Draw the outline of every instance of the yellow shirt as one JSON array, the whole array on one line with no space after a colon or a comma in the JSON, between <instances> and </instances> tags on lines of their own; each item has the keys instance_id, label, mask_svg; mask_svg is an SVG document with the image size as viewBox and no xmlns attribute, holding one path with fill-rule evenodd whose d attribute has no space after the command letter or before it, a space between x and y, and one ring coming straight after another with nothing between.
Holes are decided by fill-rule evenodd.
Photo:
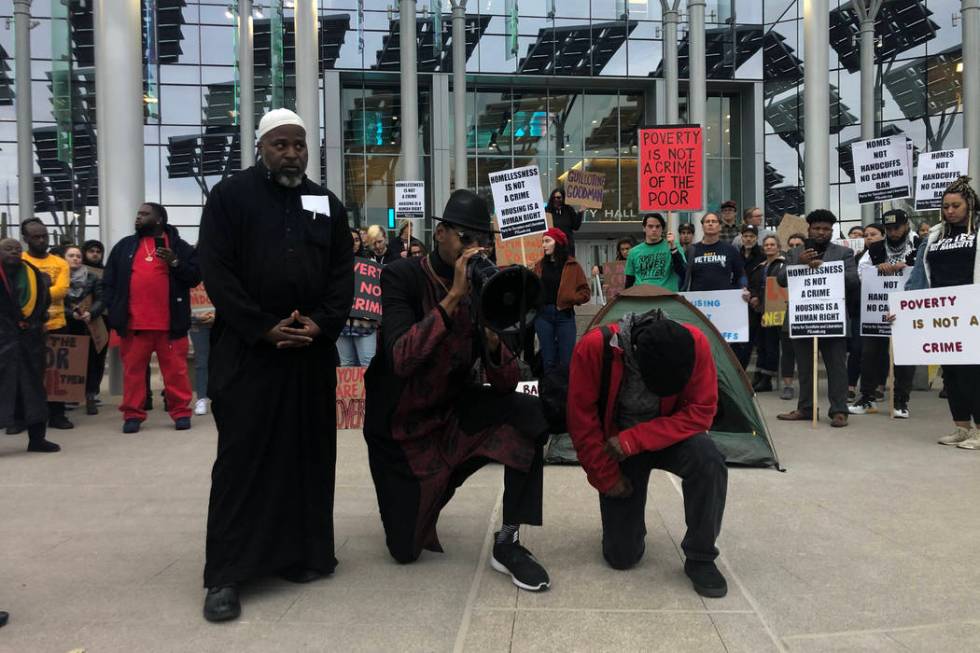
<instances>
[{"instance_id":1,"label":"yellow shirt","mask_svg":"<svg viewBox=\"0 0 980 653\"><path fill-rule=\"evenodd\" d=\"M64 301L68 293L70 282L70 270L67 261L57 256L50 254L43 258L36 258L30 255L28 251L24 251L22 255L23 260L29 262L50 278L51 283L50 288L51 304L48 312L49 318L46 324L46 330L50 332L66 326L65 307Z\"/></svg>"}]
</instances>

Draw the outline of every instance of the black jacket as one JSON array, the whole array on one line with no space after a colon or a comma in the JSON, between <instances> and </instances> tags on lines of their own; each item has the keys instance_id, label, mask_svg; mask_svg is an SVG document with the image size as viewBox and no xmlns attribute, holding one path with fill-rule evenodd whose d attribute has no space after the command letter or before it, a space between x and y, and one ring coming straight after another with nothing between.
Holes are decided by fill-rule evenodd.
<instances>
[{"instance_id":1,"label":"black jacket","mask_svg":"<svg viewBox=\"0 0 980 653\"><path fill-rule=\"evenodd\" d=\"M35 275L37 295L34 311L24 320L20 309L0 283L0 427L14 425L15 413L20 412L19 422L28 425L46 421L48 415L44 381L46 346L45 324L50 303L49 282L48 277L26 261L27 273ZM21 404L18 412L16 403L19 395Z\"/></svg>"},{"instance_id":2,"label":"black jacket","mask_svg":"<svg viewBox=\"0 0 980 653\"><path fill-rule=\"evenodd\" d=\"M191 326L190 290L202 281L195 248L180 238L176 228L169 225L164 226L172 249L177 257L178 265L170 270L170 339L176 339L186 336ZM135 234L123 238L113 247L106 263L103 279L103 291L107 325L122 335L126 333L129 317L129 294L133 260L140 238Z\"/></svg>"},{"instance_id":3,"label":"black jacket","mask_svg":"<svg viewBox=\"0 0 980 653\"><path fill-rule=\"evenodd\" d=\"M885 239L872 243L867 247L863 255L870 257L871 263L876 266L887 262L888 258L886 247L886 241ZM913 236L911 248L904 262L909 266L915 266L916 254L920 244L921 240L918 236Z\"/></svg>"},{"instance_id":4,"label":"black jacket","mask_svg":"<svg viewBox=\"0 0 980 653\"><path fill-rule=\"evenodd\" d=\"M88 310L92 318L94 319L102 315L105 309L104 296L104 287L102 279L97 275L89 270L86 277L83 287L77 295L70 287L69 293L65 300L66 310L66 319L72 319L73 309L87 297L91 296L92 303Z\"/></svg>"},{"instance_id":5,"label":"black jacket","mask_svg":"<svg viewBox=\"0 0 980 653\"><path fill-rule=\"evenodd\" d=\"M574 255L575 251L574 234L581 227L583 220L583 213L577 212L569 205L565 204L556 212L554 207L548 205L545 210L552 215L553 226L559 229L564 233L568 240L568 249L570 254Z\"/></svg>"}]
</instances>

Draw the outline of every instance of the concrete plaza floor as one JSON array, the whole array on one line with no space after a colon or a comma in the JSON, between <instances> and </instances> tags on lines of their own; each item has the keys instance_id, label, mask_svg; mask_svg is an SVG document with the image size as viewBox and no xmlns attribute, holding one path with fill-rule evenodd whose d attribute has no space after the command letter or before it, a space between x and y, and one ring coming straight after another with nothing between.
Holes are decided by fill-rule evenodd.
<instances>
[{"instance_id":1,"label":"concrete plaza floor","mask_svg":"<svg viewBox=\"0 0 980 653\"><path fill-rule=\"evenodd\" d=\"M913 394L911 421L895 421L881 415L853 417L849 429L778 423L774 415L789 406L771 394L760 397L787 471L731 469L727 511L720 546L731 593L721 601L698 598L683 573L679 547L685 525L677 479L655 471L648 507L647 557L634 571L613 571L600 558L598 503L579 468L546 468L545 528L524 529L523 540L552 573L553 589L538 596L520 592L486 564L489 537L497 524L503 476L499 467L485 468L461 489L442 516L439 527L446 554L425 554L417 564L399 567L386 553L361 433L340 433L336 518L339 568L333 577L299 587L272 578L245 587L241 620L214 626L201 619L204 528L215 432L211 418L196 418L193 431L177 432L158 408L139 435L121 435L119 414L110 408L94 419L76 414L78 429L50 434L65 449L57 455L25 454L26 436L0 436L0 608L11 611L11 623L0 630L0 651L26 653L85 651L626 651L980 651L980 565L976 564L980 539L980 454L934 444L950 423L944 402L934 392Z\"/></svg>"}]
</instances>

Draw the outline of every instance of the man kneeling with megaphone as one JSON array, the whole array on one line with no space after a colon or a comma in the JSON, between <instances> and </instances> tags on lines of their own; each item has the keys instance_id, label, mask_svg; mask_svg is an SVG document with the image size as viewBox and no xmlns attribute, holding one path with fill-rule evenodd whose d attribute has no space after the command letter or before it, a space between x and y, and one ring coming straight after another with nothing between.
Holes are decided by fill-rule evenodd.
<instances>
[{"instance_id":1,"label":"man kneeling with megaphone","mask_svg":"<svg viewBox=\"0 0 980 653\"><path fill-rule=\"evenodd\" d=\"M386 266L381 277L383 310L379 349L365 377L366 399L364 433L388 548L397 562L414 562L424 549L442 552L435 528L440 512L464 480L490 460L504 464L503 526L496 534L491 563L494 569L510 576L515 586L530 591L542 591L551 585L547 572L518 541L519 524L541 525L544 445L548 428L537 398L513 392L520 376L515 354L502 341L499 334L516 333L531 320L541 293L537 279L527 271L514 268L497 269L483 254L493 241L491 219L486 203L472 191L460 189L451 195L435 233L436 246L427 257L401 259ZM483 385L481 366L490 387Z\"/></svg>"}]
</instances>

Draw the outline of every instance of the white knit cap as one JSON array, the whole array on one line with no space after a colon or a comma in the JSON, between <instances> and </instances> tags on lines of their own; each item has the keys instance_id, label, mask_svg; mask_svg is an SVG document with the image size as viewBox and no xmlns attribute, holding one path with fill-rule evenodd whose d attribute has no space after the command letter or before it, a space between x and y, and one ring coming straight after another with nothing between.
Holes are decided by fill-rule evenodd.
<instances>
[{"instance_id":1,"label":"white knit cap","mask_svg":"<svg viewBox=\"0 0 980 653\"><path fill-rule=\"evenodd\" d=\"M262 118L259 124L257 135L257 140L261 140L264 135L270 131L281 126L288 125L296 125L306 130L305 124L299 115L289 109L283 108L268 111Z\"/></svg>"}]
</instances>

